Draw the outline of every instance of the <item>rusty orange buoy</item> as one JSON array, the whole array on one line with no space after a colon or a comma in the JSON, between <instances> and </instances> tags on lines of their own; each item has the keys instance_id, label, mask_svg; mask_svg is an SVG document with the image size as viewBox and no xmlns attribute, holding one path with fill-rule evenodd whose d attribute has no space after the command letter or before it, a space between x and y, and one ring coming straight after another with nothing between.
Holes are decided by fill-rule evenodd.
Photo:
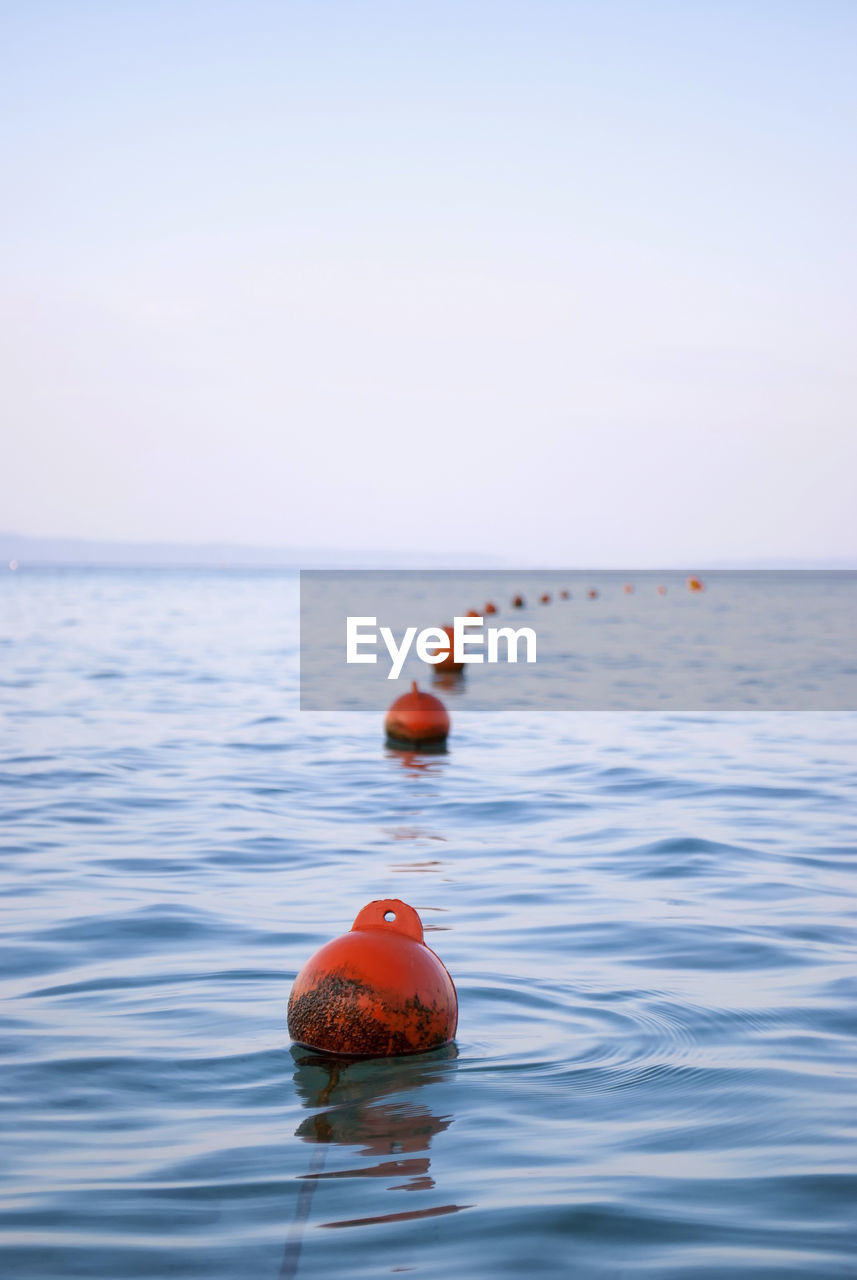
<instances>
[{"instance_id":1,"label":"rusty orange buoy","mask_svg":"<svg viewBox=\"0 0 857 1280\"><path fill-rule=\"evenodd\" d=\"M594 588L590 588L587 592L587 597L590 599L594 599L598 598L598 591Z\"/></svg>"},{"instance_id":2,"label":"rusty orange buoy","mask_svg":"<svg viewBox=\"0 0 857 1280\"><path fill-rule=\"evenodd\" d=\"M566 600L570 599L570 592L566 589L564 589L559 592L561 600Z\"/></svg>"},{"instance_id":3,"label":"rusty orange buoy","mask_svg":"<svg viewBox=\"0 0 857 1280\"><path fill-rule=\"evenodd\" d=\"M359 912L349 932L323 946L302 967L295 980L288 1003L288 1030L293 1040L315 1050L349 1056L384 1057L423 1052L443 1046L454 1038L458 1019L457 995L452 979L440 959L424 942L422 921L414 908L397 899L373 900Z\"/></svg>"},{"instance_id":4,"label":"rusty orange buoy","mask_svg":"<svg viewBox=\"0 0 857 1280\"><path fill-rule=\"evenodd\" d=\"M630 594L634 592L634 587L632 583L624 583L623 589L626 594Z\"/></svg>"},{"instance_id":5,"label":"rusty orange buoy","mask_svg":"<svg viewBox=\"0 0 857 1280\"><path fill-rule=\"evenodd\" d=\"M410 692L399 697L390 706L385 719L385 730L390 740L410 746L436 746L446 741L450 728L450 717L443 703L432 694L420 691L415 680Z\"/></svg>"},{"instance_id":6,"label":"rusty orange buoy","mask_svg":"<svg viewBox=\"0 0 857 1280\"><path fill-rule=\"evenodd\" d=\"M550 593L543 593L540 597L540 603L544 605L550 603L551 599Z\"/></svg>"},{"instance_id":7,"label":"rusty orange buoy","mask_svg":"<svg viewBox=\"0 0 857 1280\"><path fill-rule=\"evenodd\" d=\"M482 617L476 610L469 610L466 616L471 618Z\"/></svg>"},{"instance_id":8,"label":"rusty orange buoy","mask_svg":"<svg viewBox=\"0 0 857 1280\"><path fill-rule=\"evenodd\" d=\"M497 613L497 608L494 603L489 601L485 605L483 611L485 615L493 615Z\"/></svg>"},{"instance_id":9,"label":"rusty orange buoy","mask_svg":"<svg viewBox=\"0 0 857 1280\"><path fill-rule=\"evenodd\" d=\"M667 592L667 587L662 584L657 586L657 593L660 595L665 595Z\"/></svg>"},{"instance_id":10,"label":"rusty orange buoy","mask_svg":"<svg viewBox=\"0 0 857 1280\"><path fill-rule=\"evenodd\" d=\"M687 586L690 591L695 592L700 592L704 591L704 586L702 582L698 577L690 576L687 580Z\"/></svg>"},{"instance_id":11,"label":"rusty orange buoy","mask_svg":"<svg viewBox=\"0 0 857 1280\"><path fill-rule=\"evenodd\" d=\"M513 597L511 603L513 608L523 608L525 603L524 599L521 595L517 595Z\"/></svg>"}]
</instances>

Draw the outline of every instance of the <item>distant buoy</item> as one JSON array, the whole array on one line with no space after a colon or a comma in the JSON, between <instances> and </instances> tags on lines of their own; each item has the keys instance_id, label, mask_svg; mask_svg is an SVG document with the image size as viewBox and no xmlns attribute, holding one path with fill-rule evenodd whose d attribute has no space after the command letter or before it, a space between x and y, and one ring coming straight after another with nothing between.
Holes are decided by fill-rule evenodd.
<instances>
[{"instance_id":1,"label":"distant buoy","mask_svg":"<svg viewBox=\"0 0 857 1280\"><path fill-rule=\"evenodd\" d=\"M511 602L513 608L523 608L525 604L524 598L520 595L515 595Z\"/></svg>"},{"instance_id":2,"label":"distant buoy","mask_svg":"<svg viewBox=\"0 0 857 1280\"><path fill-rule=\"evenodd\" d=\"M485 615L492 615L497 613L497 607L491 602L487 602L484 607L483 611Z\"/></svg>"},{"instance_id":3,"label":"distant buoy","mask_svg":"<svg viewBox=\"0 0 857 1280\"><path fill-rule=\"evenodd\" d=\"M425 944L421 919L412 907L397 899L372 901L359 912L349 932L323 946L303 966L296 977L288 1003L288 1030L293 1040L314 1050L350 1056L385 1057L424 1052L451 1042L457 1029L458 1005L454 982L437 955Z\"/></svg>"},{"instance_id":4,"label":"distant buoy","mask_svg":"<svg viewBox=\"0 0 857 1280\"><path fill-rule=\"evenodd\" d=\"M560 590L560 597L562 600L566 600L570 599L570 592L566 589Z\"/></svg>"},{"instance_id":5,"label":"distant buoy","mask_svg":"<svg viewBox=\"0 0 857 1280\"><path fill-rule=\"evenodd\" d=\"M665 595L667 592L667 587L662 584L657 586L657 593L660 595Z\"/></svg>"},{"instance_id":6,"label":"distant buoy","mask_svg":"<svg viewBox=\"0 0 857 1280\"><path fill-rule=\"evenodd\" d=\"M481 617L477 610L469 610L466 616L472 618Z\"/></svg>"},{"instance_id":7,"label":"distant buoy","mask_svg":"<svg viewBox=\"0 0 857 1280\"><path fill-rule=\"evenodd\" d=\"M445 742L450 729L450 718L443 703L437 697L427 692L420 692L415 680L410 692L401 696L393 702L386 715L385 728L389 740L395 744L425 747L437 746Z\"/></svg>"},{"instance_id":8,"label":"distant buoy","mask_svg":"<svg viewBox=\"0 0 857 1280\"><path fill-rule=\"evenodd\" d=\"M626 594L632 594L634 591L634 587L632 583L625 583L623 589Z\"/></svg>"},{"instance_id":9,"label":"distant buoy","mask_svg":"<svg viewBox=\"0 0 857 1280\"><path fill-rule=\"evenodd\" d=\"M457 671L461 671L465 668L463 662L456 662L454 658L454 630L452 625L445 625L440 628L447 635L449 642L448 653L437 663L433 664L436 670Z\"/></svg>"},{"instance_id":10,"label":"distant buoy","mask_svg":"<svg viewBox=\"0 0 857 1280\"><path fill-rule=\"evenodd\" d=\"M551 597L550 593L543 593L540 597L540 603L544 605L551 602Z\"/></svg>"},{"instance_id":11,"label":"distant buoy","mask_svg":"<svg viewBox=\"0 0 857 1280\"><path fill-rule=\"evenodd\" d=\"M592 600L597 599L599 594L596 588L590 588L587 592L587 597Z\"/></svg>"},{"instance_id":12,"label":"distant buoy","mask_svg":"<svg viewBox=\"0 0 857 1280\"><path fill-rule=\"evenodd\" d=\"M704 585L698 577L690 576L687 580L687 586L690 591L695 592L701 592L705 590Z\"/></svg>"}]
</instances>

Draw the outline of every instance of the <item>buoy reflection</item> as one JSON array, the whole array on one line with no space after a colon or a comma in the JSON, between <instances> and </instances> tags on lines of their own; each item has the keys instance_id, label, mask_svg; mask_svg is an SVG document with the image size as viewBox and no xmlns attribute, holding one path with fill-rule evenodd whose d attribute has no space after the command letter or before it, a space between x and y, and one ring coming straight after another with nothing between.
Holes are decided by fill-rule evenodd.
<instances>
[{"instance_id":1,"label":"buoy reflection","mask_svg":"<svg viewBox=\"0 0 857 1280\"><path fill-rule=\"evenodd\" d=\"M303 1231L311 1209L313 1196L322 1185L352 1179L380 1179L385 1191L432 1192L437 1188L428 1152L434 1137L449 1128L454 1118L448 1114L438 1115L413 1095L425 1085L448 1080L456 1070L457 1047L452 1044L426 1054L406 1058L363 1060L320 1054L292 1045L295 1091L310 1114L298 1125L294 1136L316 1148L299 1180L303 1184L298 1199L298 1212L287 1239L280 1278L284 1280L297 1274ZM417 1204L406 1209L318 1222L317 1226L330 1229L377 1225L456 1213L473 1206L453 1203ZM345 1168L325 1169L325 1157L332 1146L354 1148L355 1161L347 1161Z\"/></svg>"},{"instance_id":2,"label":"buoy reflection","mask_svg":"<svg viewBox=\"0 0 857 1280\"><path fill-rule=\"evenodd\" d=\"M450 692L462 692L466 675L466 670L441 670L434 666L432 671L431 680L434 687Z\"/></svg>"},{"instance_id":3,"label":"buoy reflection","mask_svg":"<svg viewBox=\"0 0 857 1280\"><path fill-rule=\"evenodd\" d=\"M444 758L449 754L445 744L429 749L424 747L419 750L415 750L397 746L387 742L385 746L385 753L389 759L393 760L408 772L421 773L427 773L436 772L441 764L447 763Z\"/></svg>"}]
</instances>

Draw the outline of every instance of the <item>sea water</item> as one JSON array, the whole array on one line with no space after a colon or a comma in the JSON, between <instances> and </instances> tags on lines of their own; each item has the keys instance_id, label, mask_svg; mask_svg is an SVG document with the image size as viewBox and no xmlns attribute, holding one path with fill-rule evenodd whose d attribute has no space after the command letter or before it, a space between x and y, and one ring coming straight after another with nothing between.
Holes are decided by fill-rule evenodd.
<instances>
[{"instance_id":1,"label":"sea water","mask_svg":"<svg viewBox=\"0 0 857 1280\"><path fill-rule=\"evenodd\" d=\"M450 699L454 726L446 755L420 756L387 749L377 715L298 712L298 577L277 572L20 570L0 578L0 811L2 826L0 1274L10 1277L197 1277L201 1280L333 1276L671 1278L854 1276L857 1272L857 949L854 785L857 714L840 712L469 712L466 688ZM359 908L378 896L411 902L458 987L461 1022L454 1046L409 1058L348 1063L290 1045L284 1013L293 976L317 946L348 929Z\"/></svg>"}]
</instances>

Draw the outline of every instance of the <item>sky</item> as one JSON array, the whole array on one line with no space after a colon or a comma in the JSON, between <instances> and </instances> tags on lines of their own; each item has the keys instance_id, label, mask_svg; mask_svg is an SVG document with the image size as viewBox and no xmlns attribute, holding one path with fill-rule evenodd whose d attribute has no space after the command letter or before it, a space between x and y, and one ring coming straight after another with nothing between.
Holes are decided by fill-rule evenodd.
<instances>
[{"instance_id":1,"label":"sky","mask_svg":"<svg viewBox=\"0 0 857 1280\"><path fill-rule=\"evenodd\" d=\"M857 331L857 6L849 0L387 0L26 0L0 0L0 159L6 192L0 214L3 464L0 468L0 527L31 535L377 549L408 547L566 566L857 557L854 335Z\"/></svg>"}]
</instances>

